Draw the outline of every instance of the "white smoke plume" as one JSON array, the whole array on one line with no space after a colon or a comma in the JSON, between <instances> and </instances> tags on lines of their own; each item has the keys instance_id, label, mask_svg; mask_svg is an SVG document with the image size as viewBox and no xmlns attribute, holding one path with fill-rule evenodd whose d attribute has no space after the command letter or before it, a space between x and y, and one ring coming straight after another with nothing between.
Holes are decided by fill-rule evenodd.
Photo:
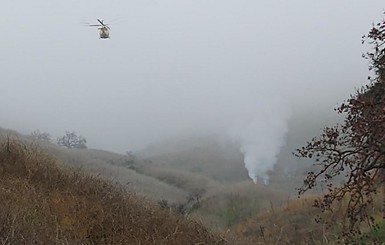
<instances>
[{"instance_id":1,"label":"white smoke plume","mask_svg":"<svg viewBox=\"0 0 385 245\"><path fill-rule=\"evenodd\" d=\"M247 120L242 122L238 122L235 131L232 132L233 136L240 145L240 150L244 156L244 162L250 178L256 183L260 180L265 184L269 184L269 179L268 172L272 170L277 161L277 157L282 147L285 143L285 140L288 129L289 109L283 99L276 97L262 101L264 102L256 105L255 116L251 117Z\"/></svg>"}]
</instances>

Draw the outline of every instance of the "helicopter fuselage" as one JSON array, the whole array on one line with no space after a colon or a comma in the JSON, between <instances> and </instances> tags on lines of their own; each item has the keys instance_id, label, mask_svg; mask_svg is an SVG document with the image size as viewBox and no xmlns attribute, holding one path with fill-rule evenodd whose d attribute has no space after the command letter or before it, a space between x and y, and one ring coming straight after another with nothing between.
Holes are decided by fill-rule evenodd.
<instances>
[{"instance_id":1,"label":"helicopter fuselage","mask_svg":"<svg viewBox=\"0 0 385 245\"><path fill-rule=\"evenodd\" d=\"M108 39L110 38L109 33L109 32L108 28L107 28L103 26L104 27L99 28L99 34L101 39Z\"/></svg>"}]
</instances>

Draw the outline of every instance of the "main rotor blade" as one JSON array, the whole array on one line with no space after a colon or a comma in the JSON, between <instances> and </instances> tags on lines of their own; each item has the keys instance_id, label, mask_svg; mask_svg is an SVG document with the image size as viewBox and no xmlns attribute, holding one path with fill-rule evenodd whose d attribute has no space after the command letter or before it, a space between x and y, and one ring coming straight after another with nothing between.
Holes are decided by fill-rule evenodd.
<instances>
[{"instance_id":1,"label":"main rotor blade","mask_svg":"<svg viewBox=\"0 0 385 245\"><path fill-rule=\"evenodd\" d=\"M105 25L103 22L103 20L97 19L98 21L101 25Z\"/></svg>"}]
</instances>

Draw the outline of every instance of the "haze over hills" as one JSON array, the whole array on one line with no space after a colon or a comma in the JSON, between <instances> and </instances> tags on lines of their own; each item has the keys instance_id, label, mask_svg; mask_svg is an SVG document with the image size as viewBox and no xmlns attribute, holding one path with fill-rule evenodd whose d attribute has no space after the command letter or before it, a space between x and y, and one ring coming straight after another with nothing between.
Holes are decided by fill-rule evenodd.
<instances>
[{"instance_id":1,"label":"haze over hills","mask_svg":"<svg viewBox=\"0 0 385 245\"><path fill-rule=\"evenodd\" d=\"M138 192L147 192L158 197L157 199L163 198L172 201L182 201L188 193L180 189L175 189L175 186L166 185L162 182L158 183L158 179L154 178L155 172L179 172L202 177L211 181L210 185L225 184L247 181L251 181L245 165L240 143L230 137L226 137L214 135L181 138L180 137L153 144L142 151L130 152L134 157L134 163L127 163L132 160L129 155L110 152L102 150L90 149L84 151L75 149L67 150L52 144L46 144L47 149L65 163L69 165L85 168L96 174L102 172L105 176L125 184L129 183L136 188ZM332 124L338 120L338 116L334 114L318 114L317 116L305 115L301 118L292 118L288 123L289 127L282 146L276 156L277 161L273 163L275 167L268 173L271 178L271 186L278 189L283 188L292 195L296 194L295 188L301 185L304 172L310 167L311 163L296 158L291 154L313 136L318 134L325 125ZM167 188L163 191L158 191L159 188ZM134 165L127 169L127 165ZM167 190L174 187L173 191ZM6 134L4 129L2 135Z\"/></svg>"},{"instance_id":2,"label":"haze over hills","mask_svg":"<svg viewBox=\"0 0 385 245\"><path fill-rule=\"evenodd\" d=\"M209 193L218 188L238 183L253 183L245 167L244 156L240 150L240 144L232 139L213 135L184 138L177 138L162 142L153 144L144 150L128 153L132 155L115 153L102 150L90 149L85 150L75 149L67 149L51 144L42 143L48 151L67 165L83 168L96 175L100 175L125 185L137 192L156 200L166 200L172 203L183 203L190 194L197 190L205 194ZM296 189L301 185L305 171L310 168L311 164L293 157L292 152L299 147L308 139L319 132L324 126L337 118L336 116L330 118L320 115L316 117L306 117L289 120L289 129L286 136L285 143L276 156L277 160L274 164L274 168L268 172L270 179L269 188L284 191L286 196L296 196ZM2 135L8 135L11 131L2 129ZM13 131L17 137L28 138Z\"/></svg>"},{"instance_id":3,"label":"haze over hills","mask_svg":"<svg viewBox=\"0 0 385 245\"><path fill-rule=\"evenodd\" d=\"M36 145L58 160L61 165L74 168L78 171L117 183L125 189L138 194L162 209L200 222L206 227L220 231L229 230L226 234L231 236L222 243L234 239L230 244L252 244L257 241L264 242L276 241L277 227L270 222L280 225L281 230L288 224L279 217L286 217L289 222L295 223L299 228L296 236L291 236L292 231L286 229L282 239L289 241L309 241L320 234L320 226L314 223L314 216L319 213L309 206L311 198L296 202L297 193L296 189L301 185L305 172L311 168L311 162L301 161L292 156L292 151L301 146L305 140L319 132L326 123L332 124L338 120L338 116L329 117L325 116L313 117L309 116L290 121L285 143L281 148L273 169L268 172L269 178L268 186L262 182L254 183L247 172L244 163L244 156L240 150L240 144L227 138L214 136L171 139L151 146L144 150L122 154L96 149L67 149L52 143L37 140L30 136L21 134L12 130L0 129L0 138L2 142L15 139L21 140L26 148ZM266 230L263 236L253 233L262 227ZM327 236L334 236L331 231ZM212 235L207 234L207 240ZM78 237L84 233L77 233Z\"/></svg>"}]
</instances>

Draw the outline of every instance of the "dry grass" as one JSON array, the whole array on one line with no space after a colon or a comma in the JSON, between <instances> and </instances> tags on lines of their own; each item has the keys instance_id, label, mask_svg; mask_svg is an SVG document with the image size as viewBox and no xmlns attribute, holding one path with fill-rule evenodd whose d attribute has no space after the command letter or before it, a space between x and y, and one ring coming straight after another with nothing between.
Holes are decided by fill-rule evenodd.
<instances>
[{"instance_id":1,"label":"dry grass","mask_svg":"<svg viewBox=\"0 0 385 245\"><path fill-rule=\"evenodd\" d=\"M8 139L0 142L0 244L226 244L227 242L218 235L214 234L196 222L172 215L159 209L151 203L139 197L129 193L122 188L104 180L58 166L54 159L33 145L27 145L21 141Z\"/></svg>"},{"instance_id":2,"label":"dry grass","mask_svg":"<svg viewBox=\"0 0 385 245\"><path fill-rule=\"evenodd\" d=\"M273 208L252 218L245 222L234 227L235 234L249 239L252 243L259 244L344 244L343 237L340 237L343 226L345 212L347 204L346 198L340 203L336 203L333 207L333 211L329 211L322 213L320 209L313 207L314 201L321 196L308 196L295 200L289 201L284 205L277 208ZM380 216L381 212L383 196L380 193L375 199L373 211L373 216L378 223L383 222ZM365 234L374 237L373 232L367 225L362 224L362 229L364 234L361 238L366 238ZM382 243L363 243L357 240L357 244L384 244Z\"/></svg>"},{"instance_id":3,"label":"dry grass","mask_svg":"<svg viewBox=\"0 0 385 245\"><path fill-rule=\"evenodd\" d=\"M152 165L144 168L143 173L144 174L155 178L162 182L164 182L181 189L188 193L192 193L199 192L203 195L210 190L217 187L220 184L214 180L202 175L195 173L184 171L166 166Z\"/></svg>"},{"instance_id":4,"label":"dry grass","mask_svg":"<svg viewBox=\"0 0 385 245\"><path fill-rule=\"evenodd\" d=\"M192 214L194 217L198 218L208 226L217 228L218 229L232 229L233 226L244 222L251 217L263 212L271 207L279 206L286 200L287 196L283 193L274 190L262 185L255 184L251 181L246 181L235 184L223 185L216 188L212 189L206 194Z\"/></svg>"},{"instance_id":5,"label":"dry grass","mask_svg":"<svg viewBox=\"0 0 385 245\"><path fill-rule=\"evenodd\" d=\"M88 173L108 179L126 186L129 190L151 199L156 200L167 200L172 203L181 202L186 199L187 193L176 187L160 181L153 177L138 173L126 167L112 164L111 162L120 162L124 156L119 154L101 151L86 149L88 150L68 149L60 148L52 145L46 146L46 150L66 165L85 170Z\"/></svg>"},{"instance_id":6,"label":"dry grass","mask_svg":"<svg viewBox=\"0 0 385 245\"><path fill-rule=\"evenodd\" d=\"M316 223L314 219L320 212L318 209L311 207L315 199L311 197L310 197L290 202L278 208L272 208L268 211L257 216L242 224L240 224L234 229L237 234L248 238L257 244L320 244L327 241L329 234L326 229L326 225L322 223Z\"/></svg>"}]
</instances>

